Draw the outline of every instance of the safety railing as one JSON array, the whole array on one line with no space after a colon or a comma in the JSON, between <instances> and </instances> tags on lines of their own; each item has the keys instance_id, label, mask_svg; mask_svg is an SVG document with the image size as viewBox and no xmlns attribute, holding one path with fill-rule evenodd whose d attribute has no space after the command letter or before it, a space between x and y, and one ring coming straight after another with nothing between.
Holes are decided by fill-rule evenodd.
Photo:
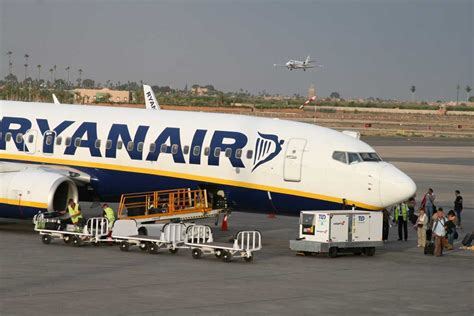
<instances>
[{"instance_id":1,"label":"safety railing","mask_svg":"<svg viewBox=\"0 0 474 316\"><path fill-rule=\"evenodd\" d=\"M236 249L252 251L260 250L261 248L261 233L258 231L240 231L234 241L234 249Z\"/></svg>"},{"instance_id":2,"label":"safety railing","mask_svg":"<svg viewBox=\"0 0 474 316\"><path fill-rule=\"evenodd\" d=\"M131 218L135 219L161 217L166 216L183 215L198 212L208 212L212 209L208 205L206 190L176 189L172 190L168 190L123 194L121 197L118 212L118 218Z\"/></svg>"}]
</instances>

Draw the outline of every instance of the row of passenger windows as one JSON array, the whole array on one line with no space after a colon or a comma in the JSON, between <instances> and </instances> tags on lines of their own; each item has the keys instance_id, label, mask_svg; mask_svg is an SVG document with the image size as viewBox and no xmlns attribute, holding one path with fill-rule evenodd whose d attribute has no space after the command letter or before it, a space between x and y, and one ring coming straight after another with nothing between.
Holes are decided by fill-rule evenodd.
<instances>
[{"instance_id":1,"label":"row of passenger windows","mask_svg":"<svg viewBox=\"0 0 474 316\"><path fill-rule=\"evenodd\" d=\"M348 152L337 151L333 152L332 158L337 161L347 164L353 164L358 163L363 161L370 162L375 162L382 161L378 154L374 152L370 153L362 153Z\"/></svg>"},{"instance_id":2,"label":"row of passenger windows","mask_svg":"<svg viewBox=\"0 0 474 316\"><path fill-rule=\"evenodd\" d=\"M158 149L160 153L166 153L171 146L171 154L177 154L179 148L177 144L174 144L170 146L166 144L162 144ZM201 146L194 146L191 153L195 156L199 156L201 153ZM133 141L129 141L125 146L127 151L133 151L135 147L135 143ZM45 144L49 146L53 144L53 136L48 134L45 138ZM157 151L156 144L152 142L149 146L149 152L154 153ZM219 157L222 151L221 147L216 147L213 154L215 157ZM142 152L144 148L144 142L140 142L136 144L137 151ZM237 149L234 154L236 158L241 158L243 153L243 149ZM23 134L17 133L15 141L19 143L23 142ZM232 148L227 148L224 152L226 157L230 158L232 155ZM65 146L70 146L72 142L72 137L66 137L64 143ZM112 149L112 141L108 139L105 143L105 149ZM78 147L81 145L81 138L75 138L73 146ZM190 151L191 147L187 145L183 147L183 152L186 156ZM59 146L62 142L63 138L60 136L56 137L55 144ZM250 160L253 156L253 150L247 150L246 157ZM25 143L33 143L34 139L34 135L29 135ZM210 156L210 147L204 147L204 156ZM101 147L101 140L97 139L94 144L94 147L98 149ZM10 141L12 138L12 133L5 133L5 141ZM117 141L117 149L122 149L125 144L121 141ZM2 137L1 132L0 134L0 140Z\"/></svg>"}]
</instances>

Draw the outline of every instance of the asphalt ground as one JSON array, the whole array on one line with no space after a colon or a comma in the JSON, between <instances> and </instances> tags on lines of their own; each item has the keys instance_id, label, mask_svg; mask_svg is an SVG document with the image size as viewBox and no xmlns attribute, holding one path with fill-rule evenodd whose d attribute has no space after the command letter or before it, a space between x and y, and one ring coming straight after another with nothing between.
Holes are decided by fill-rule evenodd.
<instances>
[{"instance_id":1,"label":"asphalt ground","mask_svg":"<svg viewBox=\"0 0 474 316\"><path fill-rule=\"evenodd\" d=\"M423 255L422 249L416 247L416 231L409 228L409 241L397 241L396 227L391 228L389 242L377 250L374 257L345 255L332 259L324 255L307 257L299 256L288 249L288 241L297 236L298 218L277 215L274 219L262 214L240 213L234 212L229 219L229 231L223 232L214 228L216 240L226 241L240 229L259 229L263 236L263 248L249 264L238 258L227 264L211 256L194 261L189 251L183 250L174 255L164 251L156 255L145 254L136 248L128 252L121 252L117 246L87 246L75 248L66 245L61 241L55 241L50 245L43 245L29 222L0 221L0 315L77 315L92 314L115 315L203 315L271 314L276 315L354 314L427 315L447 313L451 315L474 315L474 251L459 249L459 239L454 250L439 258ZM410 175L418 185L418 202L428 187L432 187L437 195L436 204L448 209L452 206L455 188L461 190L465 203L461 236L474 229L474 169L472 165L473 147L453 143L428 143L423 146L413 146L385 140L374 145L378 152ZM90 215L100 214L100 208L89 208L89 204L83 202L83 209ZM461 164L450 164L449 160L455 157L462 158ZM433 162L426 159L434 156L441 160Z\"/></svg>"}]
</instances>

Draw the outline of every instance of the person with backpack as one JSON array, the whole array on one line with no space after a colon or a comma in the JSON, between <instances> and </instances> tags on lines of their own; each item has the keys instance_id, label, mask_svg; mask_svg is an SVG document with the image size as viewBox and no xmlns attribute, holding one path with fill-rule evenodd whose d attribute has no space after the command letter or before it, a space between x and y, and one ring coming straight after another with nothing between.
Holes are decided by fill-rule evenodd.
<instances>
[{"instance_id":1,"label":"person with backpack","mask_svg":"<svg viewBox=\"0 0 474 316\"><path fill-rule=\"evenodd\" d=\"M443 209L440 207L437 211L435 220L434 218L432 229L435 247L434 254L436 257L442 256L444 244L444 240L446 235L446 228L445 226L447 221L444 215Z\"/></svg>"},{"instance_id":2,"label":"person with backpack","mask_svg":"<svg viewBox=\"0 0 474 316\"><path fill-rule=\"evenodd\" d=\"M454 243L454 240L457 239L456 222L456 215L454 211L450 210L447 217L448 221L446 223L447 238L448 238L447 250L451 250L455 247L453 247Z\"/></svg>"},{"instance_id":3,"label":"person with backpack","mask_svg":"<svg viewBox=\"0 0 474 316\"><path fill-rule=\"evenodd\" d=\"M436 212L434 202L436 197L432 188L429 188L428 191L423 198L421 203L420 207L423 207L425 210L425 214L428 215L428 219L431 219L432 215Z\"/></svg>"},{"instance_id":4,"label":"person with backpack","mask_svg":"<svg viewBox=\"0 0 474 316\"><path fill-rule=\"evenodd\" d=\"M456 212L457 218L457 226L460 227L461 227L461 215L463 208L463 199L461 195L459 190L456 190L455 193L456 199L455 197L454 206L454 211Z\"/></svg>"}]
</instances>

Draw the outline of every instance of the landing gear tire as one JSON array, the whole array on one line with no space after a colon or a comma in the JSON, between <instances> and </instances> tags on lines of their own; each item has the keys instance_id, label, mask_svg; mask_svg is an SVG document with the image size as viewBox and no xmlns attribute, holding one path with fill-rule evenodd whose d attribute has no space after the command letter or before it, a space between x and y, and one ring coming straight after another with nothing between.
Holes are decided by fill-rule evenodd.
<instances>
[{"instance_id":1,"label":"landing gear tire","mask_svg":"<svg viewBox=\"0 0 474 316\"><path fill-rule=\"evenodd\" d=\"M222 260L225 262L230 262L232 260L232 256L230 252L228 251L223 251L222 256Z\"/></svg>"},{"instance_id":2,"label":"landing gear tire","mask_svg":"<svg viewBox=\"0 0 474 316\"><path fill-rule=\"evenodd\" d=\"M124 241L125 242L121 242L120 245L120 250L125 252L128 251L129 251L130 245L129 243Z\"/></svg>"},{"instance_id":3,"label":"landing gear tire","mask_svg":"<svg viewBox=\"0 0 474 316\"><path fill-rule=\"evenodd\" d=\"M374 256L375 252L375 247L366 247L368 248L364 248L364 252L366 256Z\"/></svg>"},{"instance_id":4,"label":"landing gear tire","mask_svg":"<svg viewBox=\"0 0 474 316\"><path fill-rule=\"evenodd\" d=\"M202 256L202 251L199 249L196 248L192 250L192 257L195 259L200 259Z\"/></svg>"},{"instance_id":5,"label":"landing gear tire","mask_svg":"<svg viewBox=\"0 0 474 316\"><path fill-rule=\"evenodd\" d=\"M158 253L158 249L159 249L157 245L153 243L152 243L148 245L147 248L149 254L156 254Z\"/></svg>"},{"instance_id":6,"label":"landing gear tire","mask_svg":"<svg viewBox=\"0 0 474 316\"><path fill-rule=\"evenodd\" d=\"M179 249L177 248L173 248L169 249L169 252L172 254L176 254L177 253Z\"/></svg>"},{"instance_id":7,"label":"landing gear tire","mask_svg":"<svg viewBox=\"0 0 474 316\"><path fill-rule=\"evenodd\" d=\"M329 249L328 256L331 258L336 258L337 256L338 251L337 247L330 247Z\"/></svg>"},{"instance_id":8,"label":"landing gear tire","mask_svg":"<svg viewBox=\"0 0 474 316\"><path fill-rule=\"evenodd\" d=\"M73 236L72 238L72 242L71 240L73 246L77 247L81 246L82 242L83 241L79 238L81 237L75 236Z\"/></svg>"},{"instance_id":9,"label":"landing gear tire","mask_svg":"<svg viewBox=\"0 0 474 316\"><path fill-rule=\"evenodd\" d=\"M50 235L42 235L41 239L42 239L43 244L49 244L51 243L51 239L52 239Z\"/></svg>"}]
</instances>

